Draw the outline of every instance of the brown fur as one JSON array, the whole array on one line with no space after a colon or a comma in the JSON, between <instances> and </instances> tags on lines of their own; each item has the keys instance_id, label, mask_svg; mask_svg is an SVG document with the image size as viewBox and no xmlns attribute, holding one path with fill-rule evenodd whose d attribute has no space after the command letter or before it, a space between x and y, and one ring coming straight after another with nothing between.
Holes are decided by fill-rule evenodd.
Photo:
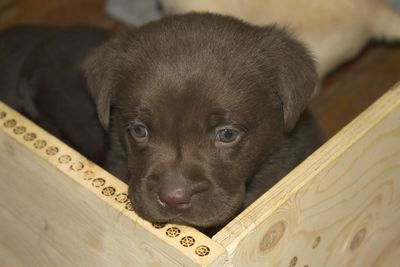
<instances>
[{"instance_id":1,"label":"brown fur","mask_svg":"<svg viewBox=\"0 0 400 267\"><path fill-rule=\"evenodd\" d=\"M114 174L129 182L129 195L138 214L151 221L180 223L203 227L220 225L225 223L264 192L315 149L321 142L319 129L309 114L305 114L296 125L310 98L317 79L314 63L307 50L284 30L274 27L255 27L230 17L195 13L187 15L173 16L120 34L99 49L86 63L86 70L90 88L97 103L99 115L103 125L109 129L112 149L108 159L108 166ZM237 135L235 142L221 142L220 137L221 129L233 129ZM136 132L138 125L145 125L148 130L148 136L140 139Z\"/></svg>"},{"instance_id":2,"label":"brown fur","mask_svg":"<svg viewBox=\"0 0 400 267\"><path fill-rule=\"evenodd\" d=\"M81 65L85 57L96 47L103 43L111 36L107 30L90 26L54 27L35 25L20 25L0 32L0 99L18 111L98 164L103 164L107 148L107 137L97 118L96 108L87 88L84 74Z\"/></svg>"}]
</instances>

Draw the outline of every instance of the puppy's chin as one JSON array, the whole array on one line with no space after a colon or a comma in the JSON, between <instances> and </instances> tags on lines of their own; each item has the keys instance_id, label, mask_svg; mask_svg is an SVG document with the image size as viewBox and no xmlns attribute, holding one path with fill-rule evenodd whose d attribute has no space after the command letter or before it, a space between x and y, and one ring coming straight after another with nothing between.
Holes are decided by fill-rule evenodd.
<instances>
[{"instance_id":1,"label":"puppy's chin","mask_svg":"<svg viewBox=\"0 0 400 267\"><path fill-rule=\"evenodd\" d=\"M161 205L157 199L157 195L153 192L149 191L142 191L140 186L129 186L129 196L135 211L142 218L151 222L182 224L202 228L218 226L225 224L235 217L240 210L243 202L245 193L244 186L240 188L235 192L228 194L220 189L216 189L205 192L199 195L195 195L190 205L190 207L183 210L169 208ZM215 196L218 196L217 200Z\"/></svg>"}]
</instances>

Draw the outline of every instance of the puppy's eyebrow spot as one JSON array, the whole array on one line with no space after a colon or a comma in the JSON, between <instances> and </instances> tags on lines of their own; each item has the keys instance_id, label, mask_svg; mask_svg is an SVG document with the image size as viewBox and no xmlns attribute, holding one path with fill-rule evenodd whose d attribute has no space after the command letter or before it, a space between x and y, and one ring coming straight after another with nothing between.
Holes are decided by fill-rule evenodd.
<instances>
[{"instance_id":1,"label":"puppy's eyebrow spot","mask_svg":"<svg viewBox=\"0 0 400 267\"><path fill-rule=\"evenodd\" d=\"M133 109L131 108L127 110L124 110L122 113L130 119L133 120L149 120L151 117L152 112L151 111L149 108L142 106L138 106Z\"/></svg>"},{"instance_id":2,"label":"puppy's eyebrow spot","mask_svg":"<svg viewBox=\"0 0 400 267\"><path fill-rule=\"evenodd\" d=\"M209 127L213 128L219 125L228 123L229 120L227 119L230 117L227 111L223 110L214 110L216 111L212 111L208 118L208 123Z\"/></svg>"},{"instance_id":3,"label":"puppy's eyebrow spot","mask_svg":"<svg viewBox=\"0 0 400 267\"><path fill-rule=\"evenodd\" d=\"M137 115L138 116L148 116L152 113L150 108L149 110L149 108L142 105L140 105L135 108L135 112Z\"/></svg>"},{"instance_id":4,"label":"puppy's eyebrow spot","mask_svg":"<svg viewBox=\"0 0 400 267\"><path fill-rule=\"evenodd\" d=\"M211 113L208 118L208 127L212 129L213 129L219 126L232 125L240 125L245 128L245 122L242 117L234 112L225 110L219 110L219 111Z\"/></svg>"}]
</instances>

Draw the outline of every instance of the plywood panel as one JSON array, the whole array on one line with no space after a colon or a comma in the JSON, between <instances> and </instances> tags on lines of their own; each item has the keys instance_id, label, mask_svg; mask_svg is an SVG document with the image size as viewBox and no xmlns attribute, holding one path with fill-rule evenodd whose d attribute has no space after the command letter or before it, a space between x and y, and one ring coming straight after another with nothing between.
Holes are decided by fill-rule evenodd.
<instances>
[{"instance_id":1,"label":"plywood panel","mask_svg":"<svg viewBox=\"0 0 400 267\"><path fill-rule=\"evenodd\" d=\"M0 103L0 182L1 186L0 199L0 255L9 255L10 260L17 261L23 266L202 266L221 266L225 258L225 250L215 242L194 229L188 227L172 225L154 225L139 218L132 210L131 205L126 196L127 186L21 116Z\"/></svg>"},{"instance_id":2,"label":"plywood panel","mask_svg":"<svg viewBox=\"0 0 400 267\"><path fill-rule=\"evenodd\" d=\"M0 256L8 258L0 263L16 265L131 266L398 266L400 251L400 86L396 86L355 120L218 233L211 240L192 228L173 225L152 225L136 216L126 198L127 186L2 104L0 108L0 185Z\"/></svg>"},{"instance_id":3,"label":"plywood panel","mask_svg":"<svg viewBox=\"0 0 400 267\"><path fill-rule=\"evenodd\" d=\"M309 158L216 235L214 239L226 247L231 261L237 266L399 266L400 255L400 86L398 85L383 97Z\"/></svg>"}]
</instances>

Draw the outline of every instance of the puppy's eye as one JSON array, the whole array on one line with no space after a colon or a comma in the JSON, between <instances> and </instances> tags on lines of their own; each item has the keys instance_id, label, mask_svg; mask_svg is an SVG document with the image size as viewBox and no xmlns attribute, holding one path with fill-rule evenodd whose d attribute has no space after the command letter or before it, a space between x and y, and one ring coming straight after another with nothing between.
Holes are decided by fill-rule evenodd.
<instances>
[{"instance_id":1,"label":"puppy's eye","mask_svg":"<svg viewBox=\"0 0 400 267\"><path fill-rule=\"evenodd\" d=\"M230 143L236 140L238 136L238 132L232 129L223 129L218 132L218 140L225 143Z\"/></svg>"},{"instance_id":2,"label":"puppy's eye","mask_svg":"<svg viewBox=\"0 0 400 267\"><path fill-rule=\"evenodd\" d=\"M216 139L216 145L219 146L228 146L236 144L237 142L240 138L240 131L236 129L232 128L223 128L217 130Z\"/></svg>"},{"instance_id":3,"label":"puppy's eye","mask_svg":"<svg viewBox=\"0 0 400 267\"><path fill-rule=\"evenodd\" d=\"M140 124L134 124L129 127L130 134L136 139L140 141L146 140L148 138L148 134L149 136L148 130L144 125Z\"/></svg>"}]
</instances>

